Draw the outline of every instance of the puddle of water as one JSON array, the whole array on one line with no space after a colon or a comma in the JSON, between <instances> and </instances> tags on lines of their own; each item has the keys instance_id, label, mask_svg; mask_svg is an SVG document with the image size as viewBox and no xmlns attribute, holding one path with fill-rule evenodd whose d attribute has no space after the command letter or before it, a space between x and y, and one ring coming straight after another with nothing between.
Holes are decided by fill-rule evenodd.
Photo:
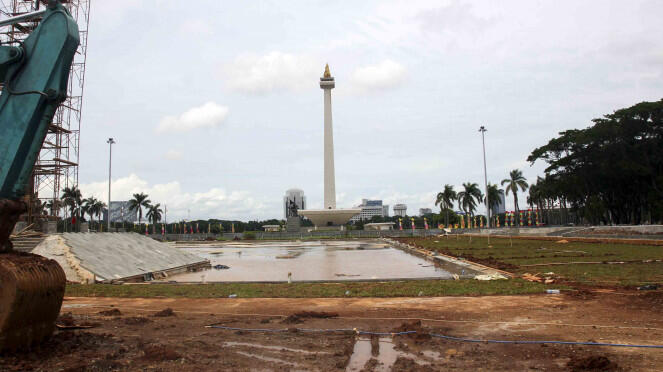
<instances>
[{"instance_id":1,"label":"puddle of water","mask_svg":"<svg viewBox=\"0 0 663 372\"><path fill-rule=\"evenodd\" d=\"M235 342L228 341L223 343L223 346L240 346L260 348L265 349L279 351L287 351L304 354L331 354L330 352L322 351L313 351L298 349L296 349L280 346L264 345L251 343Z\"/></svg>"},{"instance_id":2,"label":"puddle of water","mask_svg":"<svg viewBox=\"0 0 663 372\"><path fill-rule=\"evenodd\" d=\"M372 356L371 349L371 342L370 338L358 338L355 343L353 353L346 369L346 372L354 372L362 370L365 365L371 358L375 358L378 362L374 369L377 372L386 372L390 371L398 358L403 357L413 359L417 364L424 365L430 364L429 362L414 354L394 349L395 345L391 339L386 337L379 339L379 353L377 357ZM424 356L434 360L441 360L439 352L425 351Z\"/></svg>"},{"instance_id":3,"label":"puddle of water","mask_svg":"<svg viewBox=\"0 0 663 372\"><path fill-rule=\"evenodd\" d=\"M370 338L360 338L356 340L354 347L353 353L348 364L346 368L346 372L351 372L360 371L372 356L371 351L371 345Z\"/></svg>"},{"instance_id":4,"label":"puddle of water","mask_svg":"<svg viewBox=\"0 0 663 372\"><path fill-rule=\"evenodd\" d=\"M399 356L406 356L403 352L398 351L394 349L394 343L389 340L381 338L379 342L379 350L377 371L389 371Z\"/></svg>"},{"instance_id":5,"label":"puddle of water","mask_svg":"<svg viewBox=\"0 0 663 372\"><path fill-rule=\"evenodd\" d=\"M87 307L91 305L89 304L65 304L63 303L61 307L64 308L78 308Z\"/></svg>"},{"instance_id":6,"label":"puddle of water","mask_svg":"<svg viewBox=\"0 0 663 372\"><path fill-rule=\"evenodd\" d=\"M429 262L380 242L335 241L331 242L320 241L316 242L260 242L239 244L235 243L217 244L206 246L180 244L177 248L185 248L187 252L196 254L210 261L212 265L228 265L230 269L220 270L213 269L203 272L178 274L163 280L184 282L247 281L288 281L288 273L292 273L292 281L385 279L404 278L431 278L452 279L449 271L433 266Z\"/></svg>"},{"instance_id":7,"label":"puddle of water","mask_svg":"<svg viewBox=\"0 0 663 372\"><path fill-rule=\"evenodd\" d=\"M422 352L425 358L431 359L435 361L443 361L445 360L441 355L439 352L435 351L426 350Z\"/></svg>"}]
</instances>

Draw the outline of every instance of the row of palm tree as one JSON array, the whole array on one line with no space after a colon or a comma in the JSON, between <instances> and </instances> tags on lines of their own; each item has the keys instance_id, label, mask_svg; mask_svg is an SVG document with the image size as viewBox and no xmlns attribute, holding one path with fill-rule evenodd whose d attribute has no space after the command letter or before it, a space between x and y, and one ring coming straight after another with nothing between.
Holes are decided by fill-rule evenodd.
<instances>
[{"instance_id":1,"label":"row of palm tree","mask_svg":"<svg viewBox=\"0 0 663 372\"><path fill-rule=\"evenodd\" d=\"M160 207L160 203L152 205L150 200L148 199L148 195L143 193L135 193L132 198L129 202L129 210L134 211L138 213L139 224L141 223L143 215L143 208L147 209L146 217L148 221L152 221L153 233L156 233L156 228L157 222L161 220L163 211Z\"/></svg>"},{"instance_id":2,"label":"row of palm tree","mask_svg":"<svg viewBox=\"0 0 663 372\"><path fill-rule=\"evenodd\" d=\"M94 197L83 198L81 191L75 186L72 187L64 187L60 201L50 201L42 206L45 209L50 209L52 212L64 207L65 213L72 217L76 217L77 220L86 215L90 217L91 222L96 215L99 224L101 224L101 218L103 211L108 205ZM163 211L159 203L152 205L146 194L142 193L133 194L133 199L129 200L129 210L138 213L139 225L142 221L143 215L143 208L147 209L146 218L153 223L153 231L157 222L161 220Z\"/></svg>"},{"instance_id":3,"label":"row of palm tree","mask_svg":"<svg viewBox=\"0 0 663 372\"><path fill-rule=\"evenodd\" d=\"M484 204L488 203L488 208L492 209L498 206L502 195L511 193L513 194L515 211L519 212L517 192L519 188L524 192L529 186L526 179L520 170L515 169L510 172L509 177L502 180L501 185L506 185L505 189L499 189L497 185L493 184L488 184L487 191L487 197L481 191L477 183L469 182L463 183L463 190L459 192L455 191L452 185L446 184L443 191L439 192L436 197L435 206L439 205L441 209L446 211L445 221L448 226L449 220L449 211L454 207L454 202L458 201L458 207L464 212L473 217L478 204Z\"/></svg>"},{"instance_id":4,"label":"row of palm tree","mask_svg":"<svg viewBox=\"0 0 663 372\"><path fill-rule=\"evenodd\" d=\"M104 209L107 205L103 202L99 200L94 197L90 197L83 200L81 210L83 215L87 213L90 217L90 221L93 221L93 216L97 216L99 226L101 226L101 218Z\"/></svg>"}]
</instances>

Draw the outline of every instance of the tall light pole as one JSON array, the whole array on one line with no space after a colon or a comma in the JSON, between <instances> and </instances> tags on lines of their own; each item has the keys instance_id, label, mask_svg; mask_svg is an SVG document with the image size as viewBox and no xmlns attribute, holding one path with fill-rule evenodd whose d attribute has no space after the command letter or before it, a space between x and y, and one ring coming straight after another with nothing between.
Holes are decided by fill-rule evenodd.
<instances>
[{"instance_id":1,"label":"tall light pole","mask_svg":"<svg viewBox=\"0 0 663 372\"><path fill-rule=\"evenodd\" d=\"M491 226L491 217L490 204L488 195L487 176L486 158L485 145L485 132L488 130L482 125L479 130L482 136L483 159L484 165L484 183L486 196L485 197L485 202L487 210L487 225L489 229Z\"/></svg>"},{"instance_id":2,"label":"tall light pole","mask_svg":"<svg viewBox=\"0 0 663 372\"><path fill-rule=\"evenodd\" d=\"M116 143L115 142L113 138L110 138L106 141L109 145L109 168L108 191L108 205L107 222L108 232L112 231L111 230L111 220L110 216L111 212L111 176L112 154L112 145Z\"/></svg>"}]
</instances>

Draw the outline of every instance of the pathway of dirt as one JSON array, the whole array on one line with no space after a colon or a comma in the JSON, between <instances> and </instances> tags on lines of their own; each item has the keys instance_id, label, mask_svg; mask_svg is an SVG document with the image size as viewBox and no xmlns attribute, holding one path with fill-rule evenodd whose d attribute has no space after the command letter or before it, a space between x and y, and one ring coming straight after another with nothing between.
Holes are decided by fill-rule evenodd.
<instances>
[{"instance_id":1,"label":"pathway of dirt","mask_svg":"<svg viewBox=\"0 0 663 372\"><path fill-rule=\"evenodd\" d=\"M0 370L17 371L108 371L121 370L206 371L210 370L341 371L431 371L451 369L484 371L509 370L581 371L598 370L658 371L663 364L663 349L645 349L558 345L524 345L465 343L429 337L426 333L486 339L587 341L638 344L663 344L663 292L625 292L578 296L558 295L413 298L268 299L138 299L116 298L66 298L62 311L68 323L83 324L93 328L58 331L48 344L31 352L0 357ZM237 328L270 329L278 332L252 332L204 327L211 324ZM353 329L387 333L379 336L359 335ZM307 332L296 329L348 329L335 332ZM417 329L417 334L394 336L390 333Z\"/></svg>"}]
</instances>

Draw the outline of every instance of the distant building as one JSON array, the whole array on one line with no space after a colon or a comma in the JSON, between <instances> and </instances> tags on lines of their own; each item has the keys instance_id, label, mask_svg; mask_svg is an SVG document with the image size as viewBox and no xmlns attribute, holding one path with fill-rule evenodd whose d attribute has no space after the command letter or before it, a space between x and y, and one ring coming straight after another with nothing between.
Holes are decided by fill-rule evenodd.
<instances>
[{"instance_id":1,"label":"distant building","mask_svg":"<svg viewBox=\"0 0 663 372\"><path fill-rule=\"evenodd\" d=\"M361 209L361 213L351 218L350 221L356 222L362 220L371 220L374 216L387 217L389 216L389 205L382 205L382 200L374 200L362 199L362 204L356 207Z\"/></svg>"},{"instance_id":2,"label":"distant building","mask_svg":"<svg viewBox=\"0 0 663 372\"><path fill-rule=\"evenodd\" d=\"M493 206L491 209L491 214L492 216L505 213L505 197L504 193L501 193L499 199L499 203L497 206Z\"/></svg>"},{"instance_id":3,"label":"distant building","mask_svg":"<svg viewBox=\"0 0 663 372\"><path fill-rule=\"evenodd\" d=\"M110 222L129 222L133 223L138 221L137 211L131 211L129 207L129 201L110 201ZM108 209L103 209L103 220L107 222L108 214Z\"/></svg>"},{"instance_id":4,"label":"distant building","mask_svg":"<svg viewBox=\"0 0 663 372\"><path fill-rule=\"evenodd\" d=\"M419 211L419 216L424 216L433 213L431 208L420 208Z\"/></svg>"},{"instance_id":5,"label":"distant building","mask_svg":"<svg viewBox=\"0 0 663 372\"><path fill-rule=\"evenodd\" d=\"M393 228L395 224L394 222L384 222L382 223L368 223L364 225L364 230L381 230L379 231L388 230L393 230Z\"/></svg>"},{"instance_id":6,"label":"distant building","mask_svg":"<svg viewBox=\"0 0 663 372\"><path fill-rule=\"evenodd\" d=\"M394 216L405 217L406 215L407 208L406 204L395 204L393 208L394 212Z\"/></svg>"},{"instance_id":7,"label":"distant building","mask_svg":"<svg viewBox=\"0 0 663 372\"><path fill-rule=\"evenodd\" d=\"M291 201L297 206L298 210L306 209L306 197L303 190L295 188L293 188L286 191L284 198L283 196L284 219L294 216L290 213L289 205Z\"/></svg>"}]
</instances>

